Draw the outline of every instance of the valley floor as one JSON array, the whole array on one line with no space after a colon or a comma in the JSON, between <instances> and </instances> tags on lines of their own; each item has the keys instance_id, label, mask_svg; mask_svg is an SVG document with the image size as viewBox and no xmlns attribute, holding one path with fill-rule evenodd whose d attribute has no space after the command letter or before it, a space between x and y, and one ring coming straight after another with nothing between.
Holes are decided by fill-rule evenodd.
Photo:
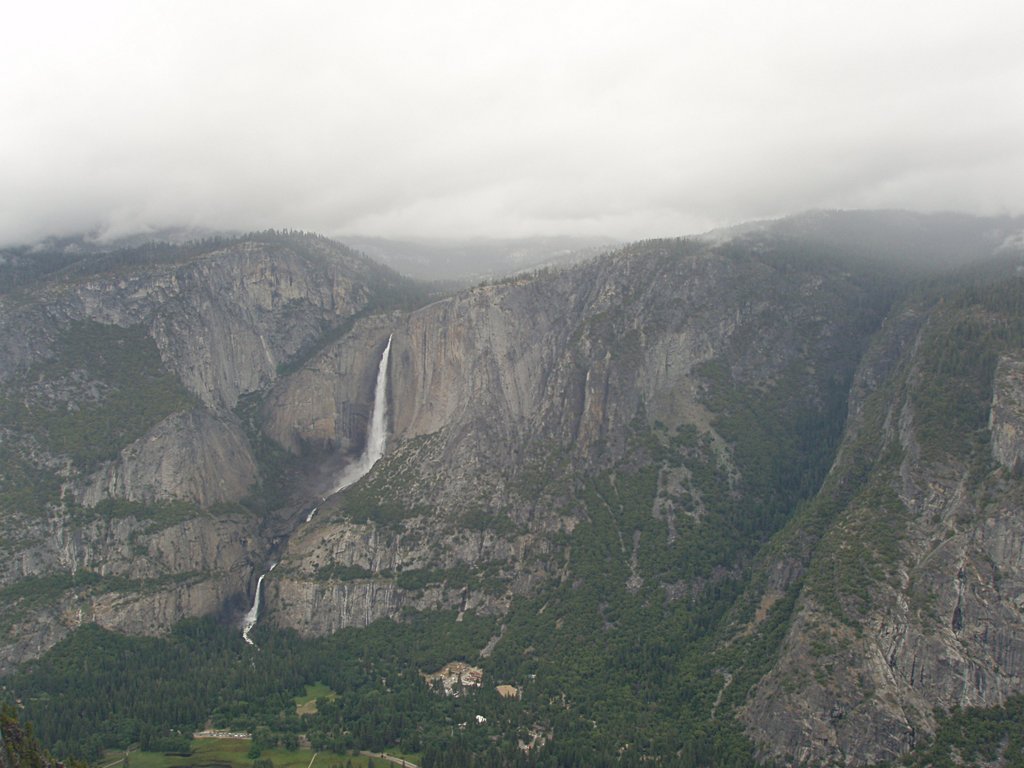
<instances>
[{"instance_id":1,"label":"valley floor","mask_svg":"<svg viewBox=\"0 0 1024 768\"><path fill-rule=\"evenodd\" d=\"M119 750L108 750L96 764L96 768L184 768L189 765L210 768L251 768L254 759L249 756L251 741L247 735L233 736L194 738L191 743L191 753L187 756L181 754L133 750L126 753ZM346 754L302 748L291 751L281 748L263 750L260 758L270 760L274 768L364 768L375 764L380 768L387 764L415 768L419 763L419 755L394 753L370 753Z\"/></svg>"}]
</instances>

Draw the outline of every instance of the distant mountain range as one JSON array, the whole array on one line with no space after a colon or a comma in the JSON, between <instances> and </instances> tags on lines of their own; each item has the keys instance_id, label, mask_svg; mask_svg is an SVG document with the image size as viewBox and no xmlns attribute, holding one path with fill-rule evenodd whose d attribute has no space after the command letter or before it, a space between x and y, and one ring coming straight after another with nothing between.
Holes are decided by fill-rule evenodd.
<instances>
[{"instance_id":1,"label":"distant mountain range","mask_svg":"<svg viewBox=\"0 0 1024 768\"><path fill-rule=\"evenodd\" d=\"M391 239L351 236L341 236L339 240L407 276L423 280L455 280L469 283L537 268L565 266L613 249L620 243L609 238L589 237L480 238L468 240L446 239Z\"/></svg>"},{"instance_id":2,"label":"distant mountain range","mask_svg":"<svg viewBox=\"0 0 1024 768\"><path fill-rule=\"evenodd\" d=\"M526 270L568 265L609 250L619 243L611 238L558 237L446 239L391 239L375 237L343 236L332 238L407 276L421 280L465 285ZM135 235L113 238L84 235L48 238L36 243L0 249L0 273L9 285L28 274L43 274L104 254L163 246L183 246L191 243L239 237L239 233L189 228L155 230Z\"/></svg>"}]
</instances>

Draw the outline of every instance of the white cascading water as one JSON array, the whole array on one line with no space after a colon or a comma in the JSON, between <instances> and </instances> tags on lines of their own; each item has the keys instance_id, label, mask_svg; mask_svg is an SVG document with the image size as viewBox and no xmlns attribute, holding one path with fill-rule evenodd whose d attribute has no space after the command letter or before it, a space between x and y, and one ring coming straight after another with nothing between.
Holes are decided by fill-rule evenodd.
<instances>
[{"instance_id":1,"label":"white cascading water","mask_svg":"<svg viewBox=\"0 0 1024 768\"><path fill-rule=\"evenodd\" d=\"M260 576L258 580L253 604L243 619L242 630L242 636L246 643L255 646L254 642L250 639L249 634L257 622L258 618L262 586L263 580L267 574L265 573ZM273 563L267 573L268 573L276 567L277 563Z\"/></svg>"},{"instance_id":2,"label":"white cascading water","mask_svg":"<svg viewBox=\"0 0 1024 768\"><path fill-rule=\"evenodd\" d=\"M388 364L392 337L390 335L378 367L371 420L364 452L356 461L345 467L328 496L350 486L366 475L378 460L383 456L386 445L386 436L387 400L386 396ZM251 645L255 645L248 635L258 620L260 598L263 580L267 573L259 577L253 604L244 618L242 635L244 640ZM315 505L306 518L306 522L310 521L318 509ZM276 563L268 570L273 570Z\"/></svg>"},{"instance_id":3,"label":"white cascading water","mask_svg":"<svg viewBox=\"0 0 1024 768\"><path fill-rule=\"evenodd\" d=\"M329 496L350 486L366 475L383 455L386 447L387 396L386 398L388 364L392 338L390 335L381 358L377 375L371 419L364 453L354 462L345 467Z\"/></svg>"},{"instance_id":4,"label":"white cascading water","mask_svg":"<svg viewBox=\"0 0 1024 768\"><path fill-rule=\"evenodd\" d=\"M321 503L331 495L350 486L367 474L374 465L383 455L386 445L386 437L387 401L386 397L388 364L392 337L390 335L379 364L376 380L373 406L366 444L363 452L357 460L345 467L329 493L321 498ZM310 522L318 510L319 505L315 505L308 513L304 521Z\"/></svg>"}]
</instances>

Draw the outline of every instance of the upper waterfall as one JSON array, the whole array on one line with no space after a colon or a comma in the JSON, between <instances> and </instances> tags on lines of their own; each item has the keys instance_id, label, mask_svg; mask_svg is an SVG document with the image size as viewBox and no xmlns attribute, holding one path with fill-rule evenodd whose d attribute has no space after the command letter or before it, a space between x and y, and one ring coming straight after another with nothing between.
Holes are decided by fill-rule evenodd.
<instances>
[{"instance_id":1,"label":"upper waterfall","mask_svg":"<svg viewBox=\"0 0 1024 768\"><path fill-rule=\"evenodd\" d=\"M331 494L350 486L366 475L378 460L383 456L386 446L387 433L386 429L387 419L387 376L390 352L393 335L389 335L388 341L383 352L378 368L371 419L364 451L361 456L342 471Z\"/></svg>"}]
</instances>

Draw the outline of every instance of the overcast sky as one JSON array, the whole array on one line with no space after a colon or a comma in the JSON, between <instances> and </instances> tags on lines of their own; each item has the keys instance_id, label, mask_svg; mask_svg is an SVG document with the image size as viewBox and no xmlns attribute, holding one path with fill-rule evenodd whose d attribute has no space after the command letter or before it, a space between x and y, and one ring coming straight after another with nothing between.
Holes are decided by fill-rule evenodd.
<instances>
[{"instance_id":1,"label":"overcast sky","mask_svg":"<svg viewBox=\"0 0 1024 768\"><path fill-rule=\"evenodd\" d=\"M823 207L883 207L1016 214L1024 212L1024 4L1018 0L853 0L572 1L382 0L299 2L152 0L8 3L0 33L0 244L88 230L124 235L149 227L180 225L241 230L270 227L385 236L507 236L566 233L631 238L683 234L740 221Z\"/></svg>"}]
</instances>

